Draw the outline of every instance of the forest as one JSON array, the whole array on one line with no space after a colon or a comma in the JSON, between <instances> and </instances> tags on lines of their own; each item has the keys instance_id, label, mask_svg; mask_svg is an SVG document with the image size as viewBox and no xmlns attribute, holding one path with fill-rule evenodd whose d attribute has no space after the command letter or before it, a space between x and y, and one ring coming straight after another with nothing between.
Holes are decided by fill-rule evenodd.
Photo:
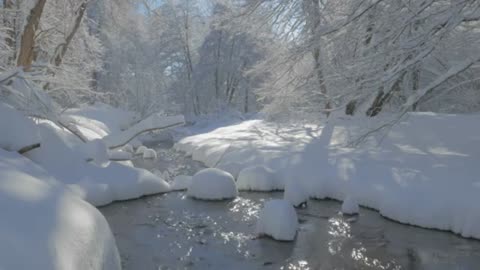
<instances>
[{"instance_id":1,"label":"forest","mask_svg":"<svg viewBox=\"0 0 480 270\"><path fill-rule=\"evenodd\" d=\"M480 179L480 0L2 0L0 20L0 269L105 269L474 269L480 262Z\"/></svg>"}]
</instances>

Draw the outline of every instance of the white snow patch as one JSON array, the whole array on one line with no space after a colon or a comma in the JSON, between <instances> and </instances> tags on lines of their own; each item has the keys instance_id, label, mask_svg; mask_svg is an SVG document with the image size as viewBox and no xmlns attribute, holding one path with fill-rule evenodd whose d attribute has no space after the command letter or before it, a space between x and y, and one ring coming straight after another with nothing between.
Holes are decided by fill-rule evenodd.
<instances>
[{"instance_id":1,"label":"white snow patch","mask_svg":"<svg viewBox=\"0 0 480 270\"><path fill-rule=\"evenodd\" d=\"M108 166L104 167L98 167L86 162L84 150L85 144L78 139L78 138L48 121L44 121L38 125L42 140L41 141L42 147L29 151L26 155L31 159L46 169L57 179L66 184L76 193L89 202L97 206L107 204L113 201L131 199L140 197L144 195L166 192L170 190L169 185L162 179L145 170L131 167L123 165L117 162L110 162Z\"/></svg>"},{"instance_id":2,"label":"white snow patch","mask_svg":"<svg viewBox=\"0 0 480 270\"><path fill-rule=\"evenodd\" d=\"M182 175L180 175L175 177L171 186L171 189L175 191L183 190L187 190L191 184L192 182L192 176Z\"/></svg>"},{"instance_id":3,"label":"white snow patch","mask_svg":"<svg viewBox=\"0 0 480 270\"><path fill-rule=\"evenodd\" d=\"M1 102L0 103L0 148L10 151L17 151L24 147L32 145L40 142L40 137L37 129L33 121L24 116L22 113L16 110L12 107Z\"/></svg>"},{"instance_id":4,"label":"white snow patch","mask_svg":"<svg viewBox=\"0 0 480 270\"><path fill-rule=\"evenodd\" d=\"M285 200L290 202L294 207L298 207L304 203L306 203L309 198L309 195L305 188L301 185L300 181L290 180L289 182L288 180L285 188L284 197Z\"/></svg>"},{"instance_id":5,"label":"white snow patch","mask_svg":"<svg viewBox=\"0 0 480 270\"><path fill-rule=\"evenodd\" d=\"M359 212L359 207L358 203L354 198L353 196L347 196L343 202L342 204L341 211L344 214L351 215L360 213Z\"/></svg>"},{"instance_id":6,"label":"white snow patch","mask_svg":"<svg viewBox=\"0 0 480 270\"><path fill-rule=\"evenodd\" d=\"M193 176L191 185L188 188L187 194L191 197L198 199L211 200L221 200L235 198L238 194L234 179L232 175L227 172L218 169L212 168L207 168L209 169L204 169L198 172Z\"/></svg>"},{"instance_id":7,"label":"white snow patch","mask_svg":"<svg viewBox=\"0 0 480 270\"><path fill-rule=\"evenodd\" d=\"M283 190L283 183L278 179L273 171L269 168L265 166L259 165L257 166L248 167L240 171L237 180L237 186L238 190L255 191L268 191Z\"/></svg>"},{"instance_id":8,"label":"white snow patch","mask_svg":"<svg viewBox=\"0 0 480 270\"><path fill-rule=\"evenodd\" d=\"M80 270L88 269L97 270L121 270L121 264L114 238L105 219L98 210L76 196L50 176L41 168L29 160L15 153L0 150L0 211L2 218L0 225L0 269L46 269L59 270L63 269Z\"/></svg>"},{"instance_id":9,"label":"white snow patch","mask_svg":"<svg viewBox=\"0 0 480 270\"><path fill-rule=\"evenodd\" d=\"M296 212L290 202L283 200L271 200L266 203L259 214L259 218L257 222L256 233L260 236L269 236L276 240L283 241L292 241L294 240L299 226Z\"/></svg>"}]
</instances>

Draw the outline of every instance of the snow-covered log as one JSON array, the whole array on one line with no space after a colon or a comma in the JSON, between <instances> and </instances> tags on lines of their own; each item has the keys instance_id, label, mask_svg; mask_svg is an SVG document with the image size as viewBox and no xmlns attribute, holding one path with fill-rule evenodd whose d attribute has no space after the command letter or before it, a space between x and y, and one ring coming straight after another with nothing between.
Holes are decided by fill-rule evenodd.
<instances>
[{"instance_id":1,"label":"snow-covered log","mask_svg":"<svg viewBox=\"0 0 480 270\"><path fill-rule=\"evenodd\" d=\"M128 129L120 133L116 134L112 134L104 138L105 141L108 147L111 149L123 146L129 142L134 138L139 135L146 132L166 129L184 125L185 124L185 120L183 115L171 116L166 116L158 114L154 114L134 125Z\"/></svg>"}]
</instances>

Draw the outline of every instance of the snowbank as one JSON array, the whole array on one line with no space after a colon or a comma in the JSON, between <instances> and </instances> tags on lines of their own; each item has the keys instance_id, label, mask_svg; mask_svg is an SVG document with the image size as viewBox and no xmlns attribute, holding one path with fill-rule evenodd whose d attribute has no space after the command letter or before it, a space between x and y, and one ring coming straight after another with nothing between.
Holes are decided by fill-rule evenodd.
<instances>
[{"instance_id":1,"label":"snowbank","mask_svg":"<svg viewBox=\"0 0 480 270\"><path fill-rule=\"evenodd\" d=\"M40 142L40 137L33 121L27 118L20 112L16 110L10 106L0 102L0 148L10 151L17 151L24 147L36 144Z\"/></svg>"},{"instance_id":2,"label":"snowbank","mask_svg":"<svg viewBox=\"0 0 480 270\"><path fill-rule=\"evenodd\" d=\"M295 238L298 227L299 227L297 214L290 202L283 200L271 200L266 203L259 214L259 218L257 222L256 233L260 236L269 236L276 240L283 241L293 241Z\"/></svg>"},{"instance_id":3,"label":"snowbank","mask_svg":"<svg viewBox=\"0 0 480 270\"><path fill-rule=\"evenodd\" d=\"M209 169L204 169L198 172L193 176L192 181L187 191L188 196L198 199L211 200L218 200L231 199L236 197L238 193L235 184L233 176L227 172L218 169L212 168L207 168Z\"/></svg>"},{"instance_id":4,"label":"snowbank","mask_svg":"<svg viewBox=\"0 0 480 270\"><path fill-rule=\"evenodd\" d=\"M265 166L251 166L253 167L248 167L240 171L237 180L237 187L239 190L254 191L268 191L283 190L284 186L282 179L277 178L274 172L269 168Z\"/></svg>"},{"instance_id":5,"label":"snowbank","mask_svg":"<svg viewBox=\"0 0 480 270\"><path fill-rule=\"evenodd\" d=\"M0 212L2 216L0 224L0 269L38 269L43 270L52 269L71 269L114 270L121 269L119 256L113 236L106 221L99 211L66 189L37 165L25 158L15 153L7 152L0 149Z\"/></svg>"},{"instance_id":6,"label":"snowbank","mask_svg":"<svg viewBox=\"0 0 480 270\"><path fill-rule=\"evenodd\" d=\"M342 204L341 211L344 214L351 215L360 213L359 212L359 206L357 201L351 196L347 196L344 200Z\"/></svg>"},{"instance_id":7,"label":"snowbank","mask_svg":"<svg viewBox=\"0 0 480 270\"><path fill-rule=\"evenodd\" d=\"M355 196L358 204L379 210L380 214L397 221L423 227L451 231L466 237L480 238L480 211L477 206L480 205L480 181L477 177L480 173L478 163L480 156L480 126L480 115L451 115L427 113L410 113L408 117L392 128L388 134L379 134L378 138L372 137L361 146L355 149L343 147L349 140L363 134L367 128L374 127L367 119L338 119L323 126L290 124L282 126L258 120L252 120L226 127L218 128L209 132L184 138L175 145L176 149L192 154L199 152L195 156L205 163L213 164L208 160L216 160L215 168L223 168L233 174L239 169L260 165L270 167L277 176L286 182L292 179L304 187L310 197L321 199L331 198L343 201L347 195Z\"/></svg>"},{"instance_id":8,"label":"snowbank","mask_svg":"<svg viewBox=\"0 0 480 270\"><path fill-rule=\"evenodd\" d=\"M98 206L107 204L117 200L124 200L136 198L146 195L170 191L169 185L164 180L145 170L130 167L114 162L109 163L107 167L100 167L86 162L89 151L84 150L85 144L81 142L78 138L48 121L44 121L37 126L40 132L42 147L31 151L26 154L29 158L42 166L57 179L66 184L76 193L86 200L94 205Z\"/></svg>"}]
</instances>

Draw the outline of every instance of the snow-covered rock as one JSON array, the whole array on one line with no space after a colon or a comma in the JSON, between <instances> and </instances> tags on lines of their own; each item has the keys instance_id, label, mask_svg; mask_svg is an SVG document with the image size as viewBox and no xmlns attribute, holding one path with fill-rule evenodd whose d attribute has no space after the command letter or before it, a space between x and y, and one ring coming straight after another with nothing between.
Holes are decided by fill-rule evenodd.
<instances>
[{"instance_id":1,"label":"snow-covered rock","mask_svg":"<svg viewBox=\"0 0 480 270\"><path fill-rule=\"evenodd\" d=\"M351 215L358 214L359 212L359 206L357 200L352 196L347 196L343 202L341 208L341 212L344 214Z\"/></svg>"},{"instance_id":2,"label":"snow-covered rock","mask_svg":"<svg viewBox=\"0 0 480 270\"><path fill-rule=\"evenodd\" d=\"M151 149L147 148L149 149L146 149L143 153L143 159L155 159L153 160L157 159L157 154L155 150Z\"/></svg>"},{"instance_id":3,"label":"snow-covered rock","mask_svg":"<svg viewBox=\"0 0 480 270\"><path fill-rule=\"evenodd\" d=\"M97 206L107 204L113 201L137 198L143 196L157 193L168 192L170 189L169 185L162 179L145 170L123 165L117 162L111 162L107 167L100 167L87 163L82 148L85 144L72 134L62 129L48 121L43 121L38 126L41 138L41 147L28 152L26 156L47 170L58 180L65 184L80 197Z\"/></svg>"},{"instance_id":4,"label":"snow-covered rock","mask_svg":"<svg viewBox=\"0 0 480 270\"><path fill-rule=\"evenodd\" d=\"M192 182L192 176L182 175L180 175L175 177L172 184L171 185L171 189L175 191L183 190L187 190L191 184Z\"/></svg>"},{"instance_id":5,"label":"snow-covered rock","mask_svg":"<svg viewBox=\"0 0 480 270\"><path fill-rule=\"evenodd\" d=\"M285 200L290 202L295 207L299 207L303 205L306 206L306 204L309 198L309 194L308 193L300 181L289 180L286 185L284 194L284 198Z\"/></svg>"},{"instance_id":6,"label":"snow-covered rock","mask_svg":"<svg viewBox=\"0 0 480 270\"><path fill-rule=\"evenodd\" d=\"M211 200L221 200L235 198L238 193L233 176L227 172L218 169L212 168L208 168L200 171L195 174L192 178L192 182L187 191L188 196L198 199Z\"/></svg>"},{"instance_id":7,"label":"snow-covered rock","mask_svg":"<svg viewBox=\"0 0 480 270\"><path fill-rule=\"evenodd\" d=\"M292 241L294 240L299 226L296 212L291 203L285 200L271 200L266 203L259 214L259 218L257 222L256 231L257 235L262 236L268 236L280 241Z\"/></svg>"},{"instance_id":8,"label":"snow-covered rock","mask_svg":"<svg viewBox=\"0 0 480 270\"><path fill-rule=\"evenodd\" d=\"M267 167L262 165L248 167L240 171L237 180L237 187L239 190L256 191L268 191L283 190L283 184L271 169Z\"/></svg>"},{"instance_id":9,"label":"snow-covered rock","mask_svg":"<svg viewBox=\"0 0 480 270\"><path fill-rule=\"evenodd\" d=\"M0 148L10 151L17 151L24 147L32 145L40 142L40 137L37 129L34 122L26 117L20 112L8 105L0 102Z\"/></svg>"},{"instance_id":10,"label":"snow-covered rock","mask_svg":"<svg viewBox=\"0 0 480 270\"><path fill-rule=\"evenodd\" d=\"M0 150L0 212L2 216L0 224L0 269L44 269L61 270L65 269L78 270L90 269L95 270L121 270L121 264L114 238L105 219L98 210L72 193L40 167L26 158L15 153Z\"/></svg>"}]
</instances>

